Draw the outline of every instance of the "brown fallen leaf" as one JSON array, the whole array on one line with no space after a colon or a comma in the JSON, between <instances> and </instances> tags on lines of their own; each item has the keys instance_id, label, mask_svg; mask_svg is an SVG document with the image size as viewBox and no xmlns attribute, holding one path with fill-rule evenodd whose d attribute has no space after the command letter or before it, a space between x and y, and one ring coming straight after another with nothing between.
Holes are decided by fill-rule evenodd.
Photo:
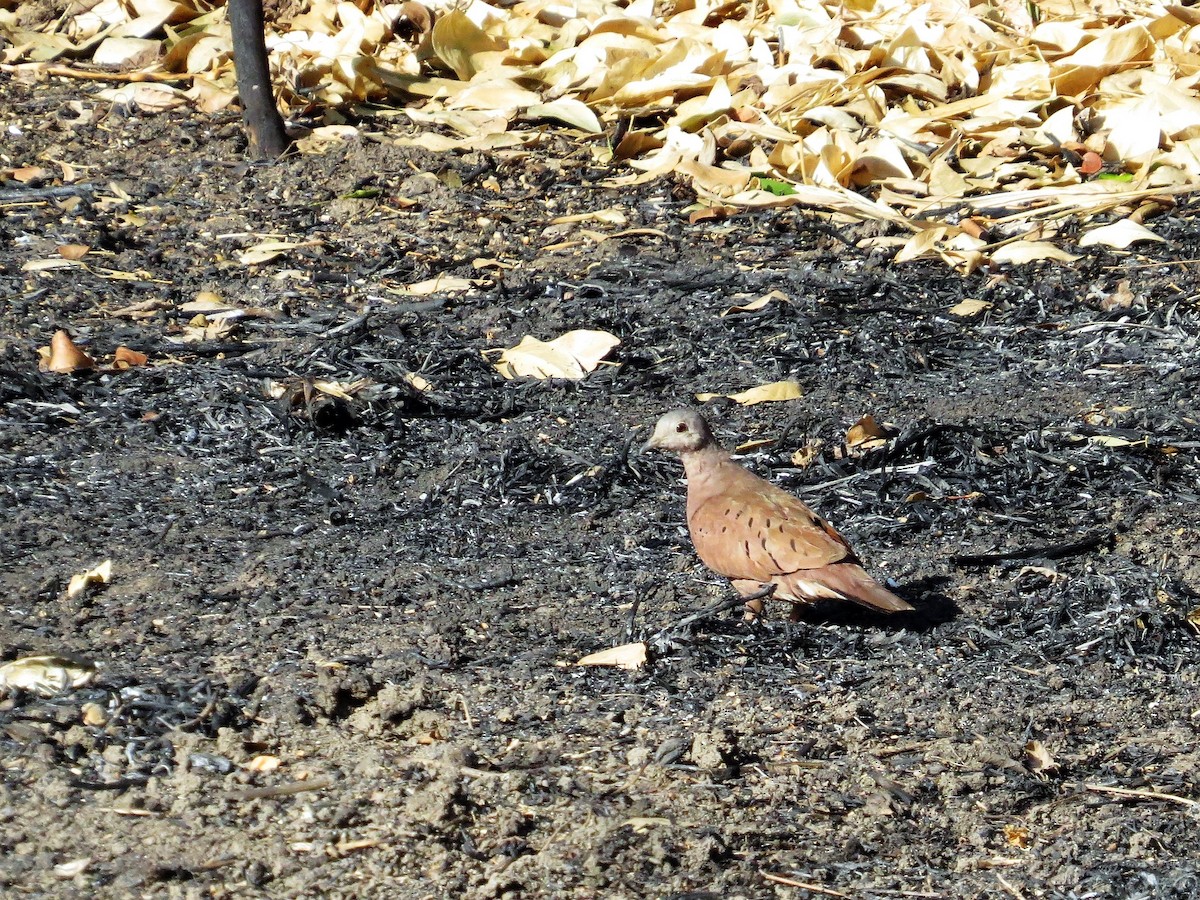
<instances>
[{"instance_id":1,"label":"brown fallen leaf","mask_svg":"<svg viewBox=\"0 0 1200 900\"><path fill-rule=\"evenodd\" d=\"M846 436L846 446L852 453L862 453L883 446L887 440L895 431L877 422L872 414L866 414L856 423L848 429Z\"/></svg>"},{"instance_id":2,"label":"brown fallen leaf","mask_svg":"<svg viewBox=\"0 0 1200 900\"><path fill-rule=\"evenodd\" d=\"M8 175L13 179L26 184L49 176L50 172L44 168L36 166L22 166L4 170L4 173Z\"/></svg>"},{"instance_id":3,"label":"brown fallen leaf","mask_svg":"<svg viewBox=\"0 0 1200 900\"><path fill-rule=\"evenodd\" d=\"M94 726L101 726L106 724L108 720L108 715L104 707L94 702L83 703L80 709L81 719L85 725Z\"/></svg>"},{"instance_id":4,"label":"brown fallen leaf","mask_svg":"<svg viewBox=\"0 0 1200 900\"><path fill-rule=\"evenodd\" d=\"M1103 159L1099 154L1092 151L1088 151L1083 154L1079 168L1079 170L1082 174L1090 176L1099 172L1103 167L1104 163Z\"/></svg>"},{"instance_id":5,"label":"brown fallen leaf","mask_svg":"<svg viewBox=\"0 0 1200 900\"><path fill-rule=\"evenodd\" d=\"M117 348L114 354L113 368L117 370L123 370L133 367L146 365L149 357L145 354L131 349L122 345Z\"/></svg>"},{"instance_id":6,"label":"brown fallen leaf","mask_svg":"<svg viewBox=\"0 0 1200 900\"><path fill-rule=\"evenodd\" d=\"M740 210L736 207L724 205L720 205L710 206L706 205L695 209L689 213L688 220L690 224L695 224L702 221L715 220L721 220L737 214Z\"/></svg>"},{"instance_id":7,"label":"brown fallen leaf","mask_svg":"<svg viewBox=\"0 0 1200 900\"><path fill-rule=\"evenodd\" d=\"M38 367L44 371L59 373L68 373L84 369L92 369L95 365L95 361L75 345L66 330L59 330L53 336L48 350L44 348L38 352L43 357Z\"/></svg>"},{"instance_id":8,"label":"brown fallen leaf","mask_svg":"<svg viewBox=\"0 0 1200 900\"><path fill-rule=\"evenodd\" d=\"M75 261L81 259L90 252L91 247L81 244L63 244L56 248L58 253L65 259Z\"/></svg>"},{"instance_id":9,"label":"brown fallen leaf","mask_svg":"<svg viewBox=\"0 0 1200 900\"><path fill-rule=\"evenodd\" d=\"M1106 312L1128 309L1133 305L1136 298L1132 291L1129 279L1122 279L1113 292L1102 297L1100 301L1100 308Z\"/></svg>"},{"instance_id":10,"label":"brown fallen leaf","mask_svg":"<svg viewBox=\"0 0 1200 900\"><path fill-rule=\"evenodd\" d=\"M1007 824L1003 826L1003 832L1004 838L1007 844L1016 848L1024 850L1028 850L1031 842L1031 835L1029 829L1023 826Z\"/></svg>"},{"instance_id":11,"label":"brown fallen leaf","mask_svg":"<svg viewBox=\"0 0 1200 900\"><path fill-rule=\"evenodd\" d=\"M815 438L806 440L805 444L793 452L791 459L792 464L801 468L806 468L815 462L819 457L824 445L824 441L818 438Z\"/></svg>"}]
</instances>

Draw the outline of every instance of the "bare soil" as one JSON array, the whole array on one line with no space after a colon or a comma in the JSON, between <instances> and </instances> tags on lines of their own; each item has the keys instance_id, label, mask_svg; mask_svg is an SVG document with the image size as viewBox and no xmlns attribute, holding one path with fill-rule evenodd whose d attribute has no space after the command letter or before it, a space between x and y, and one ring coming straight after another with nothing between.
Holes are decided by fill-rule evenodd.
<instances>
[{"instance_id":1,"label":"bare soil","mask_svg":"<svg viewBox=\"0 0 1200 900\"><path fill-rule=\"evenodd\" d=\"M533 150L436 156L395 147L395 119L362 123L364 135L325 155L250 165L237 119L178 113L143 119L90 99L91 83L20 84L0 74L1 166L45 165L44 181L0 185L0 659L72 653L100 666L93 684L49 699L17 691L0 702L0 893L44 897L1195 897L1200 889L1197 662L1200 508L1200 317L1195 210L1182 204L1156 225L1170 243L961 277L931 262L896 266L881 227L835 226L796 210L688 225L686 193L668 182L615 191L579 144L549 135ZM803 401L745 407L721 400L704 405L722 438L748 448L744 463L813 502L919 610L893 619L833 607L747 625L736 611L675 629L683 617L729 596L729 587L698 564L684 530L682 473L675 460L636 451L656 416L704 391L727 393L787 377L804 385ZM480 352L580 327L619 335L613 361L579 383L503 380ZM152 364L117 373L40 374L36 352L61 327L98 359L123 344L149 354ZM220 339L177 344L193 314L178 308L204 290L258 311ZM657 652L639 672L576 667L582 655L644 637ZM899 430L887 445L861 456L843 453L846 429L867 412ZM397 289L439 275L478 279L473 292L412 298ZM267 264L244 266L236 254L270 237L304 245ZM71 601L66 580L110 558L113 582ZM92 247L79 268L28 268L67 243ZM349 404L322 398L313 381L374 381ZM551 224L554 218L616 207L628 222ZM788 296L757 313L720 315L773 289ZM965 297L993 304L974 318L948 312ZM294 387L284 400L265 396L266 381ZM810 465L792 458L822 440Z\"/></svg>"}]
</instances>

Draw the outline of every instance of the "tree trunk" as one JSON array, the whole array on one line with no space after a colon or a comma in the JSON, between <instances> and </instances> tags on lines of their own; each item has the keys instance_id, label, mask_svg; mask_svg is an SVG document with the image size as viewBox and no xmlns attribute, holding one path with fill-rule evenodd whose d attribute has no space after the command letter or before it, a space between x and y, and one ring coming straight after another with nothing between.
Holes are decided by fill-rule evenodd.
<instances>
[{"instance_id":1,"label":"tree trunk","mask_svg":"<svg viewBox=\"0 0 1200 900\"><path fill-rule=\"evenodd\" d=\"M237 85L252 153L257 156L274 158L280 156L288 147L290 143L274 100L264 36L264 14L261 0L228 0L228 15L232 32Z\"/></svg>"}]
</instances>

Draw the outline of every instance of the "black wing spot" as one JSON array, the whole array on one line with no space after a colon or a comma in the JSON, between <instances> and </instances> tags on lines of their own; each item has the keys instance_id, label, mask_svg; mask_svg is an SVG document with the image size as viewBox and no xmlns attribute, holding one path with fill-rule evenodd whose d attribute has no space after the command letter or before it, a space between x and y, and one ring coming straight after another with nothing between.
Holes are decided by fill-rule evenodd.
<instances>
[{"instance_id":1,"label":"black wing spot","mask_svg":"<svg viewBox=\"0 0 1200 900\"><path fill-rule=\"evenodd\" d=\"M795 553L797 549L796 542L794 538L789 540L790 548Z\"/></svg>"},{"instance_id":2,"label":"black wing spot","mask_svg":"<svg viewBox=\"0 0 1200 900\"><path fill-rule=\"evenodd\" d=\"M772 527L772 520L768 517L765 521L764 528L768 530Z\"/></svg>"}]
</instances>

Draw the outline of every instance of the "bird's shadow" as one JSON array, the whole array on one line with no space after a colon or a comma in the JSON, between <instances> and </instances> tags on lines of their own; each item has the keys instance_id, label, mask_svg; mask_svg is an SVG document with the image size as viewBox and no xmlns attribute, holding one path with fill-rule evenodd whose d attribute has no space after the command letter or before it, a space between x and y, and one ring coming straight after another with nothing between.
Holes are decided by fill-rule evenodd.
<instances>
[{"instance_id":1,"label":"bird's shadow","mask_svg":"<svg viewBox=\"0 0 1200 900\"><path fill-rule=\"evenodd\" d=\"M927 576L900 587L897 591L915 607L914 611L901 613L885 613L843 601L829 601L796 607L797 614L789 620L786 604L777 601L766 603L766 620L748 624L743 617L744 608L740 597L731 597L711 607L697 611L645 638L657 646L683 633L699 629L712 633L739 633L748 626L757 631L763 624L783 622L785 633L793 633L792 625L829 625L894 632L905 630L923 634L957 617L961 609L940 589L951 580L944 576ZM768 625L768 631L774 631L773 626ZM730 610L738 610L732 617Z\"/></svg>"},{"instance_id":2,"label":"bird's shadow","mask_svg":"<svg viewBox=\"0 0 1200 900\"><path fill-rule=\"evenodd\" d=\"M957 617L961 610L944 590L951 580L945 576L927 576L900 586L896 592L915 607L911 612L883 613L852 603L829 601L798 608L796 620L811 624L826 624L873 628L890 631L907 630L923 634Z\"/></svg>"}]
</instances>

